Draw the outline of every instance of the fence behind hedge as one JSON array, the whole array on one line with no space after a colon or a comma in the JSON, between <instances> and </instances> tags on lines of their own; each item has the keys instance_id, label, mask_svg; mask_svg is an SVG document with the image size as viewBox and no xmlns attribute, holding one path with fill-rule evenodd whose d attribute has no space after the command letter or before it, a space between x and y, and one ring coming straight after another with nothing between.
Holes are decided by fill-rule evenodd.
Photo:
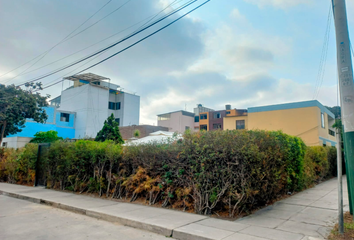
<instances>
[{"instance_id":1,"label":"fence behind hedge","mask_svg":"<svg viewBox=\"0 0 354 240\"><path fill-rule=\"evenodd\" d=\"M335 148L315 147L306 147L300 138L290 136L278 131L210 131L212 132L186 133L183 141L173 141L169 144L163 144L153 143L136 146L123 147L108 141L103 143L83 140L73 143L62 141L54 142L45 154L45 160L42 165L47 174L47 187L82 192L98 193L107 197L125 199L131 201L141 199L150 204L160 204L164 207L168 206L202 214L210 214L216 212L226 212L232 217L243 212L249 212L256 208L270 203L288 192L299 191L333 175L335 158ZM0 178L9 182L32 185L34 180L34 169L37 151L37 145L29 144L21 150L1 149Z\"/></svg>"}]
</instances>

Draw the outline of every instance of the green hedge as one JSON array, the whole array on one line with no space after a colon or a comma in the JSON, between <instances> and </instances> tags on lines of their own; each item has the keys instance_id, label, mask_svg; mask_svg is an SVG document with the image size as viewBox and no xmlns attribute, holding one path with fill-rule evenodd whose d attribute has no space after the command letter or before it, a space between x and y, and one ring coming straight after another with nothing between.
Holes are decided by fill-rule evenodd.
<instances>
[{"instance_id":1,"label":"green hedge","mask_svg":"<svg viewBox=\"0 0 354 240\"><path fill-rule=\"evenodd\" d=\"M74 143L62 141L54 142L43 155L41 165L47 175L47 187L82 192L89 192L113 198L126 199L132 201L143 199L149 204L160 204L164 207L170 207L193 211L200 214L209 214L217 212L226 212L231 217L244 212L249 212L256 208L272 202L283 195L289 192L299 191L329 177L333 174L333 149L321 147L306 147L300 138L287 135L279 131L216 131L192 133L186 132L183 140L171 140L169 144L152 143L136 146L123 147L112 142L98 142L82 140ZM24 150L1 150L0 155L0 179L25 184L33 184L34 176L33 172L37 154L37 146L29 143Z\"/></svg>"}]
</instances>

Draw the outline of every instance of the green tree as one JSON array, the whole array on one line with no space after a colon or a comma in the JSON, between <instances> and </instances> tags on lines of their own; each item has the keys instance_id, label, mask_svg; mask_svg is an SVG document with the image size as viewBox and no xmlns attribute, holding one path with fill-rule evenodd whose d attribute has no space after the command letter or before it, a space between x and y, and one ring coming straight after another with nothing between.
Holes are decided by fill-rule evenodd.
<instances>
[{"instance_id":1,"label":"green tree","mask_svg":"<svg viewBox=\"0 0 354 240\"><path fill-rule=\"evenodd\" d=\"M121 136L119 129L118 123L115 120L113 113L112 113L110 117L107 118L107 120L105 120L103 128L98 132L96 137L95 140L96 141L104 142L104 141L108 140L112 140L116 143L121 144L125 143Z\"/></svg>"},{"instance_id":2,"label":"green tree","mask_svg":"<svg viewBox=\"0 0 354 240\"><path fill-rule=\"evenodd\" d=\"M34 143L49 143L54 142L58 140L63 140L63 138L58 136L58 132L53 130L49 130L51 131L43 132L37 132L34 136L34 138L29 142Z\"/></svg>"},{"instance_id":3,"label":"green tree","mask_svg":"<svg viewBox=\"0 0 354 240\"><path fill-rule=\"evenodd\" d=\"M328 109L334 114L336 119L342 118L341 117L341 110L340 106L329 107L327 106L325 107Z\"/></svg>"},{"instance_id":4,"label":"green tree","mask_svg":"<svg viewBox=\"0 0 354 240\"><path fill-rule=\"evenodd\" d=\"M28 83L26 85L27 89L22 89L13 85L9 85L5 86L0 84L0 145L3 138L11 134L15 134L22 131L22 128L25 126L26 118L30 118L39 123L44 123L47 119L47 115L43 107L48 106L47 99L51 96L42 96L38 93L34 93L33 91L42 89L41 87L41 83Z\"/></svg>"}]
</instances>

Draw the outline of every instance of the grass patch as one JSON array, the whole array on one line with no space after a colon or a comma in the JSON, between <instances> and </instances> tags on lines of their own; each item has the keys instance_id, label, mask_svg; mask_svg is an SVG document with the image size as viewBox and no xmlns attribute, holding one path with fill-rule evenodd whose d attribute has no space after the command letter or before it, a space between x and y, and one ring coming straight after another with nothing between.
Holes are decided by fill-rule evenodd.
<instances>
[{"instance_id":1,"label":"grass patch","mask_svg":"<svg viewBox=\"0 0 354 240\"><path fill-rule=\"evenodd\" d=\"M328 239L331 240L354 240L354 227L353 216L348 212L347 211L344 215L344 234L342 235L339 234L338 229L338 224L335 225Z\"/></svg>"}]
</instances>

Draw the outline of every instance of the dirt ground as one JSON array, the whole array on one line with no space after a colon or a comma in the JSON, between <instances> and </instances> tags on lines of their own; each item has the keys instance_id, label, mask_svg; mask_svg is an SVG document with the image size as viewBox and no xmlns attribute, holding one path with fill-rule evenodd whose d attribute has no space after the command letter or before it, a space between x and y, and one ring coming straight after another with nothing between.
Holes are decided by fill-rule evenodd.
<instances>
[{"instance_id":1,"label":"dirt ground","mask_svg":"<svg viewBox=\"0 0 354 240\"><path fill-rule=\"evenodd\" d=\"M354 227L353 216L348 212L347 211L344 215L344 234L342 235L341 236L338 232L338 224L336 224L331 233L328 239L331 240L354 240Z\"/></svg>"}]
</instances>

